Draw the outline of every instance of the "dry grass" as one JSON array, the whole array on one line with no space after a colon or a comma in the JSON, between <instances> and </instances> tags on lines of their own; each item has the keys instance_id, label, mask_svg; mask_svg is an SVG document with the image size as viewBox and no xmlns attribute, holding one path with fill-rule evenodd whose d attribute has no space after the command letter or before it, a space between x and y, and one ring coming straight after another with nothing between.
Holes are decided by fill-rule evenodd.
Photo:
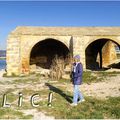
<instances>
[{"instance_id":1,"label":"dry grass","mask_svg":"<svg viewBox=\"0 0 120 120\"><path fill-rule=\"evenodd\" d=\"M52 80L60 80L61 79L63 74L65 74L64 70L66 66L70 65L68 66L70 66L72 61L72 57L73 56L69 55L65 58L61 56L59 57L56 55L52 62L51 69L50 68L51 73L50 71L50 76Z\"/></svg>"}]
</instances>

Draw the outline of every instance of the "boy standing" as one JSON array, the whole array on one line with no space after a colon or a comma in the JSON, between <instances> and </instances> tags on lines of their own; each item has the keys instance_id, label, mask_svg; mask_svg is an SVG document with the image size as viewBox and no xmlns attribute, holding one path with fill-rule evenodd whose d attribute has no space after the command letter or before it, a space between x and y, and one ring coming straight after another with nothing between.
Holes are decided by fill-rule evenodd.
<instances>
[{"instance_id":1,"label":"boy standing","mask_svg":"<svg viewBox=\"0 0 120 120\"><path fill-rule=\"evenodd\" d=\"M74 87L73 104L72 102L71 106L77 106L77 104L82 102L85 101L85 100L80 90L79 89L79 88L82 83L82 79L83 69L82 63L80 61L80 57L81 56L78 55L74 56L74 60L72 74L72 80ZM78 102L78 97L80 99Z\"/></svg>"}]
</instances>

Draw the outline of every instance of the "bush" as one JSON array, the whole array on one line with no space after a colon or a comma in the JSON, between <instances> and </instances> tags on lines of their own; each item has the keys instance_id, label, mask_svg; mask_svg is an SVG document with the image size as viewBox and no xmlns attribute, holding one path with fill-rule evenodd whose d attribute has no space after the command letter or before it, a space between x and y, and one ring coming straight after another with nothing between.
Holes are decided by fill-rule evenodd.
<instances>
[{"instance_id":1,"label":"bush","mask_svg":"<svg viewBox=\"0 0 120 120\"><path fill-rule=\"evenodd\" d=\"M72 59L71 55L69 55L65 58L62 56L59 57L56 55L52 62L52 64L50 70L50 76L52 80L57 80L61 79L63 74L65 74L64 70L66 66L66 65L70 65Z\"/></svg>"}]
</instances>

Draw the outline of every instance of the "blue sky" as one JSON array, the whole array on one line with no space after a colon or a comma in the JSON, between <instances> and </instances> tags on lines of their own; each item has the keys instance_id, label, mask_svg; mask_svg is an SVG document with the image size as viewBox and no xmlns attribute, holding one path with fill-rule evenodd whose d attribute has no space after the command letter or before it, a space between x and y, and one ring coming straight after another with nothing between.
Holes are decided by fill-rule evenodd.
<instances>
[{"instance_id":1,"label":"blue sky","mask_svg":"<svg viewBox=\"0 0 120 120\"><path fill-rule=\"evenodd\" d=\"M6 41L8 34L18 26L120 26L120 2L112 2L114 1L108 2L103 1L99 2L88 2L90 1L83 2L79 1L73 2L72 1L68 2L63 1L59 2L55 1L51 2L42 2L38 1L34 2L26 1L16 2L18 1L10 2L1 2L0 0L0 49L6 49Z\"/></svg>"}]
</instances>

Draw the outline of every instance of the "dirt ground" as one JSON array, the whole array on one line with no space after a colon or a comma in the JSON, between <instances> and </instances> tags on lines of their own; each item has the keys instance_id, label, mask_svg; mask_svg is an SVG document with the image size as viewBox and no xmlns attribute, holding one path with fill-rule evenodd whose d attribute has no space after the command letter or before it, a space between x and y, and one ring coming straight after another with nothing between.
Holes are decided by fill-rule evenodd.
<instances>
[{"instance_id":1,"label":"dirt ground","mask_svg":"<svg viewBox=\"0 0 120 120\"><path fill-rule=\"evenodd\" d=\"M107 78L108 79L110 79L105 81L94 83L89 84L91 85L85 84L84 83L81 87L81 89L86 96L91 96L102 99L106 99L108 97L116 97L120 96L120 74L119 76Z\"/></svg>"},{"instance_id":2,"label":"dirt ground","mask_svg":"<svg viewBox=\"0 0 120 120\"><path fill-rule=\"evenodd\" d=\"M109 97L116 97L120 96L120 75L119 75L112 77L108 77L107 80L99 82L93 83L88 84L84 83L80 86L82 88L80 88L84 95L86 96L90 96L100 99L107 99ZM17 79L18 78L6 78L2 77L2 76L4 72L5 71L0 71L0 94L7 90L8 89L16 89L16 93L18 92L17 89L29 88L37 90L41 89L45 89L44 84L44 82L37 84L36 83L36 87L34 86L30 83L23 84L25 83L17 84L10 84L12 79L12 81L13 81ZM34 119L54 119L54 117L49 117L45 115L41 112L37 112L35 108L34 110L29 110L21 111L25 114L29 114L31 113L34 117ZM73 91L73 85L69 83L70 84L66 83L63 83L65 84L61 84L61 86L65 86L66 87L66 91L68 91L72 93ZM29 76L28 77L27 79L29 79ZM34 76L34 75L32 76L33 78ZM31 75L30 77L31 79Z\"/></svg>"}]
</instances>

